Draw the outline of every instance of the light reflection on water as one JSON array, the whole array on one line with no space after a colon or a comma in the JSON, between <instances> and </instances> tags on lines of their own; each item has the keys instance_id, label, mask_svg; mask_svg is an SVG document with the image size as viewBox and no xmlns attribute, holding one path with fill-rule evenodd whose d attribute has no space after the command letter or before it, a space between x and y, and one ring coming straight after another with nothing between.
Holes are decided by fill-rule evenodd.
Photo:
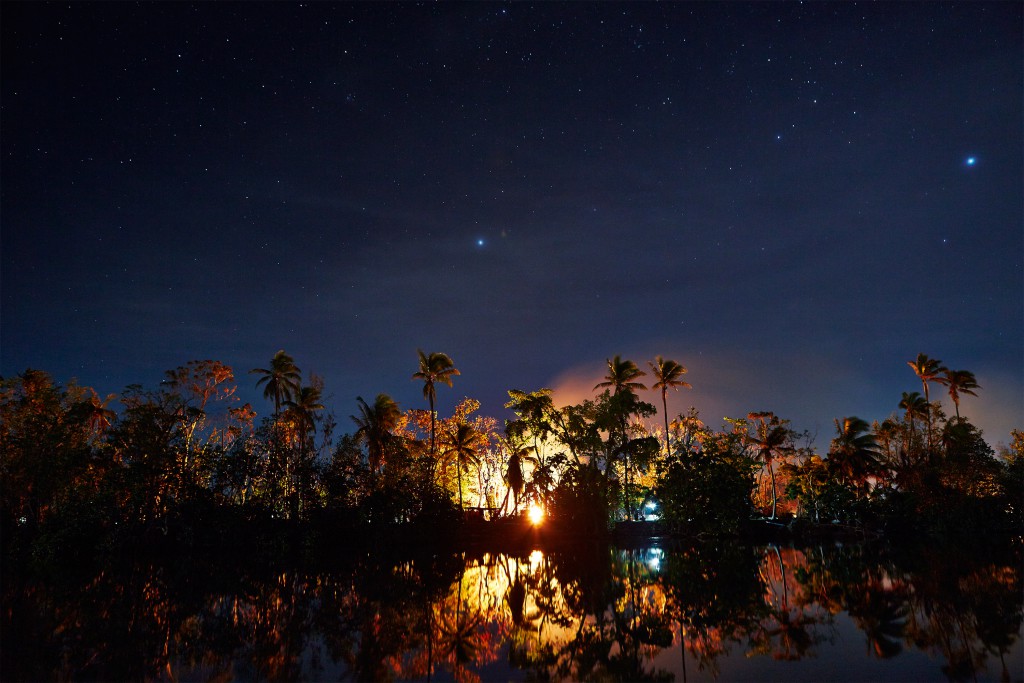
<instances>
[{"instance_id":1,"label":"light reflection on water","mask_svg":"<svg viewBox=\"0 0 1024 683\"><path fill-rule=\"evenodd\" d=\"M42 636L53 641L35 649L53 660L22 663L21 671L63 678L201 680L512 680L539 679L574 680L1020 680L1024 674L1021 643L1022 589L1019 554L976 559L946 555L900 557L868 546L752 547L721 545L652 547L628 550L596 546L530 551L521 555L486 552L443 557L429 555L395 561L366 555L316 572L282 571L263 576L178 576L165 569L134 568L97 575L84 592L36 590L23 618Z\"/></svg>"}]
</instances>

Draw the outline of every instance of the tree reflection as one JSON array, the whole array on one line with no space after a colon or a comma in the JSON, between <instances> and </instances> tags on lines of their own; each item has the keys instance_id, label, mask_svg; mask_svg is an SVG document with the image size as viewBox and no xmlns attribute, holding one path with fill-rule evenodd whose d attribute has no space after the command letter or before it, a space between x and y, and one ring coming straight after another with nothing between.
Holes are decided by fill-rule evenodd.
<instances>
[{"instance_id":1,"label":"tree reflection","mask_svg":"<svg viewBox=\"0 0 1024 683\"><path fill-rule=\"evenodd\" d=\"M815 602L805 591L790 598L790 578L795 568L807 566L803 554L787 548L788 562L784 561L782 553L777 546L772 545L765 549L764 559L759 568L762 582L766 589L765 600L767 616L758 622L752 634L752 652L759 654L769 654L775 659L793 661L801 659L809 654L813 646L825 639L816 627L829 621L832 615ZM792 568L787 575L787 564Z\"/></svg>"},{"instance_id":2,"label":"tree reflection","mask_svg":"<svg viewBox=\"0 0 1024 683\"><path fill-rule=\"evenodd\" d=\"M1019 551L1006 555L916 551L914 555L861 545L794 548L692 543L665 547L623 550L600 545L509 553L410 553L405 557L362 551L323 563L297 562L289 567L252 561L241 574L228 555L205 562L137 557L100 567L49 567L37 576L4 572L3 679L217 680L252 679L432 680L442 678L468 682L516 676L517 670L536 680L666 680L718 676L729 653L794 661L810 656L828 657L838 618L848 619L863 633L865 656L891 660L914 648L939 658L925 677L941 672L952 680L969 680L986 671L1007 681L1016 674L1023 611Z\"/></svg>"}]
</instances>

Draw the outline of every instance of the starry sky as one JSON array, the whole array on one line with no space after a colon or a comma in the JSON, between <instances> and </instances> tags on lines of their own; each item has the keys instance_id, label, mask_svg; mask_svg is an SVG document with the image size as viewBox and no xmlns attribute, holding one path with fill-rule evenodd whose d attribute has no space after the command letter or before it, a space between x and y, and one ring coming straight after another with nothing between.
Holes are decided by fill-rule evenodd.
<instances>
[{"instance_id":1,"label":"starry sky","mask_svg":"<svg viewBox=\"0 0 1024 683\"><path fill-rule=\"evenodd\" d=\"M984 390L961 406L994 446L1024 424L1024 227L1021 3L345 4L3 3L0 65L0 254L0 373L8 377L32 366L113 393L133 382L156 387L165 371L193 359L219 359L235 368L243 399L270 413L247 372L284 348L304 372L324 377L327 402L345 429L358 397L388 392L404 407L426 407L415 373L417 348L448 353L463 374L437 394L442 413L464 395L480 399L485 413L503 417L507 389L554 388L561 403L591 396L608 358L618 353L643 367L658 353L684 364L694 388L671 395L673 413L694 405L713 427L724 417L771 409L827 446L836 416L884 419L919 382L906 363L920 352L975 373Z\"/></svg>"}]
</instances>

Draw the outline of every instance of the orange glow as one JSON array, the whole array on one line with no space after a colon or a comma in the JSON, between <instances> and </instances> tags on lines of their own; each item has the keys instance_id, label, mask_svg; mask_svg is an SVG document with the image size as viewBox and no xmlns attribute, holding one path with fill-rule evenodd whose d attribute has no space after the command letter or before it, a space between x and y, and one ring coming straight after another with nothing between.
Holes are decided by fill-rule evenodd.
<instances>
[{"instance_id":1,"label":"orange glow","mask_svg":"<svg viewBox=\"0 0 1024 683\"><path fill-rule=\"evenodd\" d=\"M537 504L534 503L529 506L527 513L530 521L534 525L539 525L543 520L545 514L543 508Z\"/></svg>"}]
</instances>

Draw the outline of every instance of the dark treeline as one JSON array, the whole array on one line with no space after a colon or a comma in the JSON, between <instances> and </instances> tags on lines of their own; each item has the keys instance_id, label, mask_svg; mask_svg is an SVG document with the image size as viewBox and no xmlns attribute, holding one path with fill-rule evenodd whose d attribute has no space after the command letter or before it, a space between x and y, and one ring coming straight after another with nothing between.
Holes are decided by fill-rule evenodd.
<instances>
[{"instance_id":1,"label":"dark treeline","mask_svg":"<svg viewBox=\"0 0 1024 683\"><path fill-rule=\"evenodd\" d=\"M0 381L0 520L5 556L39 560L163 538L206 539L285 528L294 537L310 532L365 539L366 531L455 530L469 521L545 515L544 528L597 537L618 521L658 520L664 530L677 535L743 534L755 519L782 520L797 526L937 537L1019 534L1024 526L1024 434L1014 430L1010 447L997 456L960 409L961 399L980 389L971 372L950 370L922 354L909 363L923 390L904 392L890 418L872 425L854 416L839 418L827 453L816 453L809 437L772 412L753 412L713 430L694 411L669 417L666 392L688 386L683 365L660 357L648 363L650 373L616 355L591 399L559 408L548 390L508 391L513 418L504 422L476 414L480 403L466 398L447 416L434 411L436 392L460 374L448 355L421 352L410 378L423 384L424 407L403 410L386 394L355 400L352 415L335 416L322 405L323 382L313 374L305 377L293 359L282 350L267 365L249 372L273 411L261 418L250 404L239 405L235 372L219 361L192 361L169 372L159 387L129 386L121 395L102 398L86 386L57 384L44 372L32 370ZM948 417L928 391L943 385L957 409ZM661 406L643 400L651 390Z\"/></svg>"}]
</instances>

